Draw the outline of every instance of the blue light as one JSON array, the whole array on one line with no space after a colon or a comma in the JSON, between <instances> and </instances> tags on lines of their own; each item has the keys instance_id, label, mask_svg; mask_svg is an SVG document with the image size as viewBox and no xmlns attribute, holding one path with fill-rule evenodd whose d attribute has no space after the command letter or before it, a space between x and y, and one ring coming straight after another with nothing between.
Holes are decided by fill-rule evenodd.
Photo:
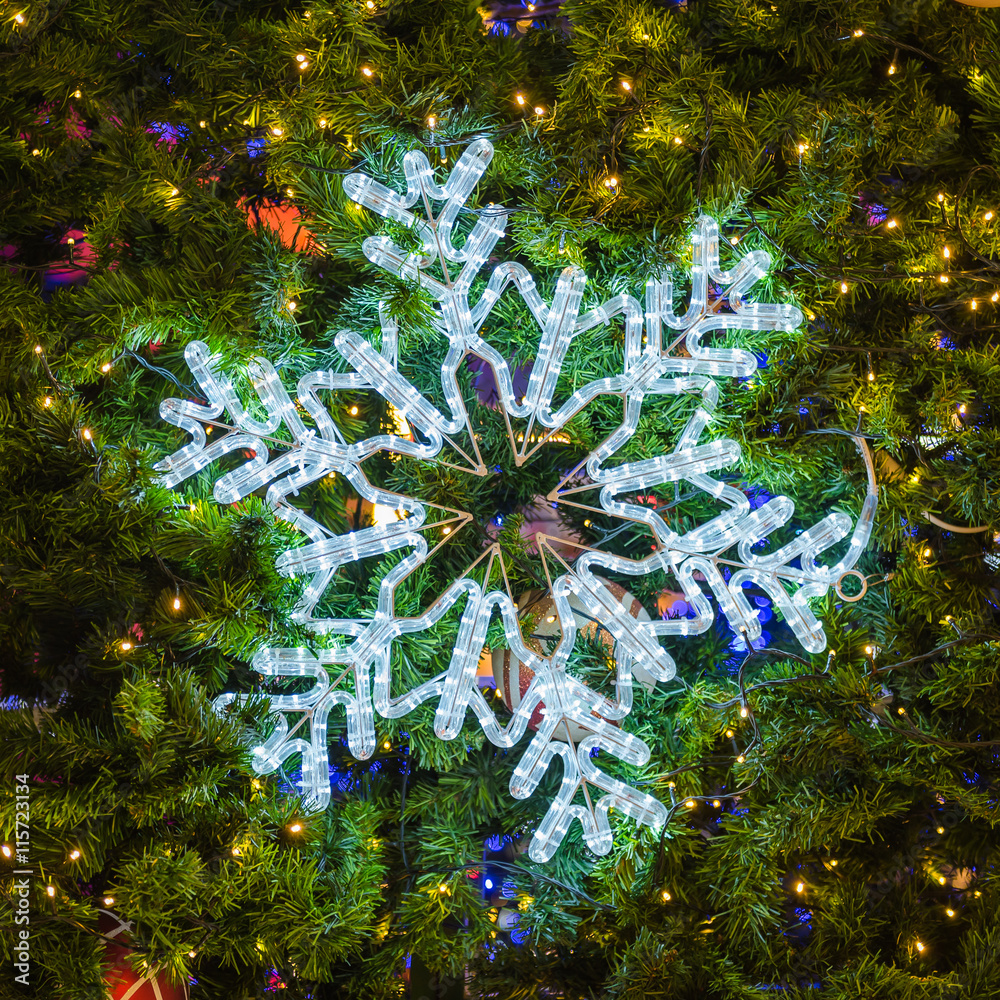
<instances>
[{"instance_id":1,"label":"blue light","mask_svg":"<svg viewBox=\"0 0 1000 1000\"><path fill-rule=\"evenodd\" d=\"M487 890L491 890L493 888L494 884L491 879L487 878L484 883Z\"/></svg>"}]
</instances>

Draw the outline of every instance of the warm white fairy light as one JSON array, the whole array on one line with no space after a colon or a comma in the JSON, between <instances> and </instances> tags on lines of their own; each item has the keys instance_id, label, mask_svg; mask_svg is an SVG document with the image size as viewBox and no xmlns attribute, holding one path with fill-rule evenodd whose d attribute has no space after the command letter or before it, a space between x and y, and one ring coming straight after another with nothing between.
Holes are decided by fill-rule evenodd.
<instances>
[{"instance_id":1,"label":"warm white fairy light","mask_svg":"<svg viewBox=\"0 0 1000 1000\"><path fill-rule=\"evenodd\" d=\"M690 302L686 313L675 315L673 278L665 274L648 279L644 305L627 293L581 312L586 276L578 266L563 270L550 305L543 300L530 273L520 263L499 263L475 304L468 301L475 280L505 232L506 212L481 213L457 247L457 220L494 153L490 142L478 139L439 186L426 155L415 149L404 155L405 194L360 173L344 178L344 191L352 201L411 230L422 248L405 252L384 235L366 239L363 252L376 266L422 288L437 301L435 328L452 346L441 375L442 408L421 393L400 370L398 326L382 309L380 349L352 331L337 332L333 343L350 370L311 372L299 380L296 405L271 364L259 358L247 367L261 405L246 410L206 344L190 342L184 353L206 403L174 398L161 403L162 417L191 435L191 441L157 465L163 483L171 488L230 452L251 452L254 456L215 480L215 498L226 505L265 488L268 505L309 539L278 557L278 570L306 581L293 618L332 640L327 648L262 649L251 668L269 680L296 678L313 682L307 690L269 697L276 728L250 752L256 773L275 771L293 754L302 761L301 794L317 808L331 802L327 740L329 711L344 706L350 751L363 760L378 750L374 713L393 720L435 700L434 733L445 741L458 738L470 708L491 743L508 749L522 739L537 708L546 709L514 771L509 790L516 799L532 795L557 757L563 780L529 847L532 860L549 860L576 819L591 850L605 855L613 844L608 815L613 809L657 830L669 815L660 801L599 769L590 752L596 748L638 767L651 757L647 743L617 724L631 712L634 678L653 684L673 678L676 664L660 640L705 633L716 620L710 594L733 629L751 644L763 629L742 588L750 582L767 592L806 651L821 652L827 638L810 605L851 572L871 533L877 500L873 463L862 438L855 439L865 461L869 485L857 523L836 511L769 554L754 550L758 542L792 521L793 501L778 495L754 511L743 491L710 475L739 461L738 442L725 437L703 440L720 398L716 379L748 378L758 366L752 351L702 343L712 331L793 331L803 318L793 306L747 301L749 291L767 274L771 258L764 249L748 252L722 271L717 222L701 216L694 231ZM441 518L419 499L373 487L361 468L365 459L382 451L401 459L436 460L447 438L465 433L470 417L459 386L459 368L470 352L492 365L502 405L510 417L532 421L522 439L560 430L597 397L611 395L626 400L620 429L593 449L579 472L594 486L605 517L646 525L657 541L653 552L637 560L590 549L552 583L553 608L563 639L548 657L525 645L511 594L486 589L464 572L416 618L395 613L395 588L465 524L466 515ZM463 610L447 671L406 692L392 693L392 644L402 635L429 631L456 605ZM516 395L509 363L481 334L489 314L512 284L541 330L527 387ZM377 606L369 619L315 618L314 610L340 567L402 550L407 553L380 582ZM499 614L512 655L535 674L515 711L501 722L476 683L477 669L493 614ZM286 499L329 475L343 475L363 501L392 514L356 531L336 536ZM561 370L577 336L624 317L623 369L577 388L561 405L554 404ZM601 573L641 576L666 570L676 578L696 616L644 621L623 614ZM672 451L614 465L616 454L636 432L644 396L690 394L698 400ZM378 391L409 429L348 442L325 401L327 392ZM574 607L614 638L615 698L610 700L567 672L578 629ZM708 494L726 509L683 534L653 509L629 501L635 493L684 480ZM283 423L292 445L271 458L271 440ZM231 430L208 443L207 431L226 411ZM734 548L731 577L725 580L714 557ZM819 556L847 538L841 559L826 565ZM227 692L215 700L219 710L250 697ZM685 348L680 356L661 348L679 331ZM730 302L730 312L712 310L709 292ZM431 221L410 210L440 202ZM571 725L586 735L568 742L561 732ZM580 786L589 788L586 805L574 802ZM343 688L330 681L332 672L351 679ZM435 265L447 265L447 281L435 276ZM302 717L291 732L286 713Z\"/></svg>"}]
</instances>

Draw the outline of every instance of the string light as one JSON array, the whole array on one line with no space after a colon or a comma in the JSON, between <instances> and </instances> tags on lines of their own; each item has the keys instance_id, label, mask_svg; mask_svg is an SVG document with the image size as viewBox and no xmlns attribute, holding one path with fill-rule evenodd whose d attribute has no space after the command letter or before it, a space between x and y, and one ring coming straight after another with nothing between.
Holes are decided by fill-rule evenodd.
<instances>
[{"instance_id":1,"label":"string light","mask_svg":"<svg viewBox=\"0 0 1000 1000\"><path fill-rule=\"evenodd\" d=\"M739 763L744 763L745 761L745 756L741 754L741 755L737 756L736 761Z\"/></svg>"},{"instance_id":2,"label":"string light","mask_svg":"<svg viewBox=\"0 0 1000 1000\"><path fill-rule=\"evenodd\" d=\"M390 741L385 741L383 744L383 748L387 750L391 749L391 745L392 746Z\"/></svg>"},{"instance_id":3,"label":"string light","mask_svg":"<svg viewBox=\"0 0 1000 1000\"><path fill-rule=\"evenodd\" d=\"M49 897L54 897L56 891L54 886L48 885L46 888L46 892Z\"/></svg>"},{"instance_id":4,"label":"string light","mask_svg":"<svg viewBox=\"0 0 1000 1000\"><path fill-rule=\"evenodd\" d=\"M203 129L207 127L207 123L205 120L201 120L200 122L199 120L199 127Z\"/></svg>"},{"instance_id":5,"label":"string light","mask_svg":"<svg viewBox=\"0 0 1000 1000\"><path fill-rule=\"evenodd\" d=\"M34 348L34 352L37 354L41 354L43 351L42 345L36 344Z\"/></svg>"},{"instance_id":6,"label":"string light","mask_svg":"<svg viewBox=\"0 0 1000 1000\"><path fill-rule=\"evenodd\" d=\"M327 125L327 120L323 118L319 119L318 124L320 128L325 128Z\"/></svg>"},{"instance_id":7,"label":"string light","mask_svg":"<svg viewBox=\"0 0 1000 1000\"><path fill-rule=\"evenodd\" d=\"M234 846L231 850L232 855L237 857L241 856L241 852L240 848Z\"/></svg>"},{"instance_id":8,"label":"string light","mask_svg":"<svg viewBox=\"0 0 1000 1000\"><path fill-rule=\"evenodd\" d=\"M942 835L945 833L945 829L943 826L939 826L935 829L938 835Z\"/></svg>"},{"instance_id":9,"label":"string light","mask_svg":"<svg viewBox=\"0 0 1000 1000\"><path fill-rule=\"evenodd\" d=\"M950 908L946 908L946 914L949 918L953 918L956 915L954 910Z\"/></svg>"},{"instance_id":10,"label":"string light","mask_svg":"<svg viewBox=\"0 0 1000 1000\"><path fill-rule=\"evenodd\" d=\"M987 211L984 215L984 221L988 222L992 220L995 214L991 211Z\"/></svg>"},{"instance_id":11,"label":"string light","mask_svg":"<svg viewBox=\"0 0 1000 1000\"><path fill-rule=\"evenodd\" d=\"M943 203L945 199L945 194L940 192L937 195L937 200L939 203Z\"/></svg>"},{"instance_id":12,"label":"string light","mask_svg":"<svg viewBox=\"0 0 1000 1000\"><path fill-rule=\"evenodd\" d=\"M130 651L133 647L133 643L129 640L125 640L120 643L120 649L126 652Z\"/></svg>"},{"instance_id":13,"label":"string light","mask_svg":"<svg viewBox=\"0 0 1000 1000\"><path fill-rule=\"evenodd\" d=\"M75 849L70 852L69 856L70 860L74 861L79 859L82 853L77 849Z\"/></svg>"},{"instance_id":14,"label":"string light","mask_svg":"<svg viewBox=\"0 0 1000 1000\"><path fill-rule=\"evenodd\" d=\"M860 37L864 35L864 31L861 29L855 29L853 32L853 37Z\"/></svg>"},{"instance_id":15,"label":"string light","mask_svg":"<svg viewBox=\"0 0 1000 1000\"><path fill-rule=\"evenodd\" d=\"M439 893L444 894L448 892L448 885L443 883L438 886Z\"/></svg>"},{"instance_id":16,"label":"string light","mask_svg":"<svg viewBox=\"0 0 1000 1000\"><path fill-rule=\"evenodd\" d=\"M748 709L746 705L742 705L740 709L740 716L745 719L748 715Z\"/></svg>"},{"instance_id":17,"label":"string light","mask_svg":"<svg viewBox=\"0 0 1000 1000\"><path fill-rule=\"evenodd\" d=\"M615 188L619 183L618 178L613 176L605 179L604 183L607 187L611 188Z\"/></svg>"},{"instance_id":18,"label":"string light","mask_svg":"<svg viewBox=\"0 0 1000 1000\"><path fill-rule=\"evenodd\" d=\"M76 89L73 94L73 97L78 99L82 97L82 93L80 89Z\"/></svg>"},{"instance_id":19,"label":"string light","mask_svg":"<svg viewBox=\"0 0 1000 1000\"><path fill-rule=\"evenodd\" d=\"M106 363L101 366L101 371L104 373L108 373L111 369L112 366L111 363Z\"/></svg>"},{"instance_id":20,"label":"string light","mask_svg":"<svg viewBox=\"0 0 1000 1000\"><path fill-rule=\"evenodd\" d=\"M808 145L800 143L797 147L798 152L800 156L808 149Z\"/></svg>"},{"instance_id":21,"label":"string light","mask_svg":"<svg viewBox=\"0 0 1000 1000\"><path fill-rule=\"evenodd\" d=\"M892 229L896 228L898 222L894 219L889 219L887 222L887 228Z\"/></svg>"},{"instance_id":22,"label":"string light","mask_svg":"<svg viewBox=\"0 0 1000 1000\"><path fill-rule=\"evenodd\" d=\"M442 535L446 535L450 534L452 530L450 526L445 526L442 530Z\"/></svg>"},{"instance_id":23,"label":"string light","mask_svg":"<svg viewBox=\"0 0 1000 1000\"><path fill-rule=\"evenodd\" d=\"M297 62L301 63L306 61L306 55L300 53L295 56Z\"/></svg>"},{"instance_id":24,"label":"string light","mask_svg":"<svg viewBox=\"0 0 1000 1000\"><path fill-rule=\"evenodd\" d=\"M109 907L113 905L115 901L113 897L109 896L106 896L102 899L105 906Z\"/></svg>"},{"instance_id":25,"label":"string light","mask_svg":"<svg viewBox=\"0 0 1000 1000\"><path fill-rule=\"evenodd\" d=\"M171 195L176 197L179 193L179 189L176 187L172 187L171 191Z\"/></svg>"},{"instance_id":26,"label":"string light","mask_svg":"<svg viewBox=\"0 0 1000 1000\"><path fill-rule=\"evenodd\" d=\"M914 944L916 944L917 951L922 953L925 949L925 945L922 942L918 941Z\"/></svg>"},{"instance_id":27,"label":"string light","mask_svg":"<svg viewBox=\"0 0 1000 1000\"><path fill-rule=\"evenodd\" d=\"M1000 293L994 292L992 296L991 297L991 302L997 302L1000 297Z\"/></svg>"},{"instance_id":28,"label":"string light","mask_svg":"<svg viewBox=\"0 0 1000 1000\"><path fill-rule=\"evenodd\" d=\"M545 113L545 109L541 106L535 106L534 111L537 116L543 116Z\"/></svg>"},{"instance_id":29,"label":"string light","mask_svg":"<svg viewBox=\"0 0 1000 1000\"><path fill-rule=\"evenodd\" d=\"M301 832L302 828L301 824L297 822L290 824L288 829L292 833L297 833Z\"/></svg>"},{"instance_id":30,"label":"string light","mask_svg":"<svg viewBox=\"0 0 1000 1000\"><path fill-rule=\"evenodd\" d=\"M733 738L735 732L731 729L727 729L725 732L725 736L728 738Z\"/></svg>"},{"instance_id":31,"label":"string light","mask_svg":"<svg viewBox=\"0 0 1000 1000\"><path fill-rule=\"evenodd\" d=\"M970 307L973 311L977 310L978 306L977 305L977 301L974 299L970 301Z\"/></svg>"},{"instance_id":32,"label":"string light","mask_svg":"<svg viewBox=\"0 0 1000 1000\"><path fill-rule=\"evenodd\" d=\"M831 867L836 867L838 864L838 860L836 859L831 859L829 863Z\"/></svg>"},{"instance_id":33,"label":"string light","mask_svg":"<svg viewBox=\"0 0 1000 1000\"><path fill-rule=\"evenodd\" d=\"M714 808L720 808L721 806L721 801L717 799L713 800L712 804Z\"/></svg>"},{"instance_id":34,"label":"string light","mask_svg":"<svg viewBox=\"0 0 1000 1000\"><path fill-rule=\"evenodd\" d=\"M279 137L282 135L284 130L279 126L275 126L270 130L274 136Z\"/></svg>"},{"instance_id":35,"label":"string light","mask_svg":"<svg viewBox=\"0 0 1000 1000\"><path fill-rule=\"evenodd\" d=\"M666 890L662 890L661 897L664 902L670 901L672 897L670 893Z\"/></svg>"},{"instance_id":36,"label":"string light","mask_svg":"<svg viewBox=\"0 0 1000 1000\"><path fill-rule=\"evenodd\" d=\"M805 888L804 882L798 882L794 890L798 893L802 893Z\"/></svg>"},{"instance_id":37,"label":"string light","mask_svg":"<svg viewBox=\"0 0 1000 1000\"><path fill-rule=\"evenodd\" d=\"M632 88L631 83L627 80L622 80L621 83L622 88L627 92L631 92Z\"/></svg>"},{"instance_id":38,"label":"string light","mask_svg":"<svg viewBox=\"0 0 1000 1000\"><path fill-rule=\"evenodd\" d=\"M293 300L289 300L286 304L286 307L289 312L294 312L297 308L297 302Z\"/></svg>"},{"instance_id":39,"label":"string light","mask_svg":"<svg viewBox=\"0 0 1000 1000\"><path fill-rule=\"evenodd\" d=\"M674 136L674 137L673 141L675 145L680 145L684 142L681 136Z\"/></svg>"},{"instance_id":40,"label":"string light","mask_svg":"<svg viewBox=\"0 0 1000 1000\"><path fill-rule=\"evenodd\" d=\"M939 277L939 283L948 283L950 279L948 275L942 274Z\"/></svg>"},{"instance_id":41,"label":"string light","mask_svg":"<svg viewBox=\"0 0 1000 1000\"><path fill-rule=\"evenodd\" d=\"M22 26L25 22L25 19L22 13L19 12L14 15L15 22Z\"/></svg>"},{"instance_id":42,"label":"string light","mask_svg":"<svg viewBox=\"0 0 1000 1000\"><path fill-rule=\"evenodd\" d=\"M298 68L300 72L305 71L308 67L310 65L308 61L304 61L299 64Z\"/></svg>"},{"instance_id":43,"label":"string light","mask_svg":"<svg viewBox=\"0 0 1000 1000\"><path fill-rule=\"evenodd\" d=\"M373 76L373 71L370 67L366 66L361 66L361 72L365 77L370 78Z\"/></svg>"},{"instance_id":44,"label":"string light","mask_svg":"<svg viewBox=\"0 0 1000 1000\"><path fill-rule=\"evenodd\" d=\"M82 435L85 440L90 441L92 440L92 432L87 428L83 428Z\"/></svg>"},{"instance_id":45,"label":"string light","mask_svg":"<svg viewBox=\"0 0 1000 1000\"><path fill-rule=\"evenodd\" d=\"M840 290L842 294L846 294L849 290L849 285L845 282L841 282L840 286Z\"/></svg>"},{"instance_id":46,"label":"string light","mask_svg":"<svg viewBox=\"0 0 1000 1000\"><path fill-rule=\"evenodd\" d=\"M693 799L688 799L685 803L687 808L695 808L697 802Z\"/></svg>"},{"instance_id":47,"label":"string light","mask_svg":"<svg viewBox=\"0 0 1000 1000\"><path fill-rule=\"evenodd\" d=\"M11 848L6 844L3 844L0 848L5 858L11 858L12 854Z\"/></svg>"},{"instance_id":48,"label":"string light","mask_svg":"<svg viewBox=\"0 0 1000 1000\"><path fill-rule=\"evenodd\" d=\"M930 558L933 554L931 549L928 547L923 550L923 554L924 558Z\"/></svg>"},{"instance_id":49,"label":"string light","mask_svg":"<svg viewBox=\"0 0 1000 1000\"><path fill-rule=\"evenodd\" d=\"M52 406L52 397L46 396L43 401L43 406L47 408Z\"/></svg>"},{"instance_id":50,"label":"string light","mask_svg":"<svg viewBox=\"0 0 1000 1000\"><path fill-rule=\"evenodd\" d=\"M188 957L192 959L196 957L196 951L192 950L188 952Z\"/></svg>"},{"instance_id":51,"label":"string light","mask_svg":"<svg viewBox=\"0 0 1000 1000\"><path fill-rule=\"evenodd\" d=\"M519 106L525 106L525 100L524 96L520 93L515 93L515 100Z\"/></svg>"},{"instance_id":52,"label":"string light","mask_svg":"<svg viewBox=\"0 0 1000 1000\"><path fill-rule=\"evenodd\" d=\"M357 416L359 412L358 406L354 405L349 410L350 416Z\"/></svg>"},{"instance_id":53,"label":"string light","mask_svg":"<svg viewBox=\"0 0 1000 1000\"><path fill-rule=\"evenodd\" d=\"M888 70L889 75L894 75L896 71L896 67L895 64L891 64Z\"/></svg>"},{"instance_id":54,"label":"string light","mask_svg":"<svg viewBox=\"0 0 1000 1000\"><path fill-rule=\"evenodd\" d=\"M36 148L32 149L32 155L35 156L39 156L41 153L40 149Z\"/></svg>"},{"instance_id":55,"label":"string light","mask_svg":"<svg viewBox=\"0 0 1000 1000\"><path fill-rule=\"evenodd\" d=\"M433 130L435 126L436 122L436 117L432 115L427 117L427 124L429 128Z\"/></svg>"},{"instance_id":56,"label":"string light","mask_svg":"<svg viewBox=\"0 0 1000 1000\"><path fill-rule=\"evenodd\" d=\"M945 259L950 259L950 250L948 246L944 246L943 249L942 254Z\"/></svg>"},{"instance_id":57,"label":"string light","mask_svg":"<svg viewBox=\"0 0 1000 1000\"><path fill-rule=\"evenodd\" d=\"M181 601L179 597L175 597L173 601L173 610L177 611L181 610L181 605L182 607Z\"/></svg>"}]
</instances>

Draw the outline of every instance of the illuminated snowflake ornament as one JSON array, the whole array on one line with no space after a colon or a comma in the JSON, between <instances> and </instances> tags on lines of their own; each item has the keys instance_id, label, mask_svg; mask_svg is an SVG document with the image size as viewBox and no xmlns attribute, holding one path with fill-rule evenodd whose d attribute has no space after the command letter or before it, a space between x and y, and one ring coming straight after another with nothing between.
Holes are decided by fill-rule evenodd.
<instances>
[{"instance_id":1,"label":"illuminated snowflake ornament","mask_svg":"<svg viewBox=\"0 0 1000 1000\"><path fill-rule=\"evenodd\" d=\"M701 441L719 399L716 377L749 377L758 363L748 350L706 347L702 337L719 330L793 330L802 319L794 306L746 302L745 296L771 264L765 251L748 252L728 273L720 269L717 224L702 216L693 235L692 291L687 312L675 316L669 275L647 281L645 306L623 294L581 314L586 275L572 266L560 274L550 306L543 301L528 270L514 261L497 265L476 304L468 302L473 281L504 233L506 216L500 208L482 210L458 248L456 223L494 152L489 141L472 143L440 187L424 154L413 150L404 157L406 192L402 195L360 173L346 177L343 188L353 201L416 232L423 249L407 254L385 236L365 240L364 251L373 264L429 291L436 301L435 330L448 345L440 379L445 408L434 405L398 369L398 329L384 308L380 349L353 332L339 332L334 341L353 373L313 372L299 380L295 405L267 360L257 360L248 370L267 419L250 416L203 343L190 343L185 355L208 403L166 399L160 415L192 435L191 442L157 465L165 485L175 486L227 453L248 450L254 457L215 482L215 499L228 504L266 487L267 504L308 538L279 557L280 572L307 580L295 617L329 640L329 649L264 649L254 657L253 669L274 679L313 678L306 693L270 696L277 729L252 752L258 774L278 769L291 754L302 754L302 793L319 808L331 800L326 721L334 705L346 709L349 749L364 759L376 750L374 714L397 719L427 701L436 702L435 735L444 740L456 739L470 708L488 739L498 747L514 747L539 709L542 717L513 772L511 795L529 797L556 756L564 769L561 787L529 844L532 860L549 860L576 818L592 851L605 855L613 842L607 814L612 807L655 829L668 815L660 801L603 772L590 757L595 747L637 767L649 761L650 748L620 725L632 708L633 679L651 683L671 680L676 665L661 640L706 632L716 619L709 594L735 631L751 641L761 635L761 624L742 587L749 581L771 597L806 651L823 651L826 637L808 602L835 587L852 571L871 533L877 498L872 461L862 438L854 438L867 464L869 487L858 521L834 512L772 553L758 554L753 547L792 518L792 500L778 495L753 511L744 493L710 475L739 461L739 445L728 438ZM467 460L472 474L486 473L457 377L470 354L491 366L514 460L520 466L600 395L622 398L623 420L548 496L558 504L587 489L599 491L600 511L649 528L656 542L652 553L636 560L586 548L570 565L540 535L537 545L565 570L550 585L561 634L548 656L526 645L510 589L488 589L504 559L498 544L484 544L485 586L464 573L415 618L395 613L395 590L429 558L428 531L467 524L473 515L375 487L362 468L379 451L428 462L443 461L445 444ZM389 676L393 643L401 636L429 630L464 599L449 669L409 691L395 696ZM346 477L361 499L396 510L397 519L338 536L286 499L331 473ZM526 392L516 395L508 362L479 332L504 291L513 284L540 328ZM364 620L317 618L312 612L339 569L352 561L406 551L380 582L375 614ZM476 683L488 623L499 614L511 653L535 675L511 717L502 725ZM619 315L625 323L622 370L581 386L557 407L554 400L562 366L577 339ZM690 394L693 411L670 452L616 465L613 458L635 433L645 396ZM381 394L416 433L390 433L349 443L319 396L320 391L365 389ZM665 572L677 580L696 616L640 622L608 588L600 572L636 576ZM615 699L598 693L567 672L580 610L615 639ZM723 513L681 535L656 512L633 501L636 493L683 481L717 499ZM830 566L818 561L820 554L850 535L843 557ZM204 423L229 429L208 445ZM215 703L219 709L247 695L223 694ZM268 445L277 439L287 449L271 460ZM510 418L528 422L516 441ZM586 802L573 802L582 785ZM720 293L710 303L710 281ZM286 714L299 717L290 731Z\"/></svg>"}]
</instances>

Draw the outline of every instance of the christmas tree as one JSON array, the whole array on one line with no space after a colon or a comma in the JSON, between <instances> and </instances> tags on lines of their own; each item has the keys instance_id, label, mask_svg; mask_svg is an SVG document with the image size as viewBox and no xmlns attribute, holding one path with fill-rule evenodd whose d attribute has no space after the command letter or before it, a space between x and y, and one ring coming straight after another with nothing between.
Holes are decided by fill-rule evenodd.
<instances>
[{"instance_id":1,"label":"christmas tree","mask_svg":"<svg viewBox=\"0 0 1000 1000\"><path fill-rule=\"evenodd\" d=\"M1000 273L999 14L955 3L507 3L356 1L295 5L8 4L0 30L2 498L3 881L9 903L2 996L418 998L969 997L1000 996L996 823L1000 641L996 612Z\"/></svg>"}]
</instances>

